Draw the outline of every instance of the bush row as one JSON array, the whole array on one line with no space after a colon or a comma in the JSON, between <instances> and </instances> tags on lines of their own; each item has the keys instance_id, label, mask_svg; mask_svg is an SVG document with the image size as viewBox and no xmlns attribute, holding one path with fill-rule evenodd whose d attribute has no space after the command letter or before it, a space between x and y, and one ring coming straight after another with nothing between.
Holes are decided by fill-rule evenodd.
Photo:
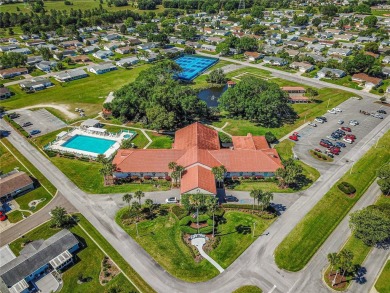
<instances>
[{"instance_id":1,"label":"bush row","mask_svg":"<svg viewBox=\"0 0 390 293\"><path fill-rule=\"evenodd\" d=\"M199 215L198 220L196 217L194 218L191 216L186 216L182 218L179 222L180 226L185 226L190 224L191 223L199 221L200 222L205 222L211 218L206 214L202 214L204 215Z\"/></svg>"},{"instance_id":2,"label":"bush row","mask_svg":"<svg viewBox=\"0 0 390 293\"><path fill-rule=\"evenodd\" d=\"M198 229L193 228L189 226L181 226L180 229L183 233L192 234L190 235L196 234L198 233ZM199 229L199 233L204 234L208 234L212 233L213 228L212 226L208 226Z\"/></svg>"},{"instance_id":3,"label":"bush row","mask_svg":"<svg viewBox=\"0 0 390 293\"><path fill-rule=\"evenodd\" d=\"M347 182L341 182L338 186L338 187L343 193L348 194L354 194L356 192L356 188L351 184Z\"/></svg>"},{"instance_id":4,"label":"bush row","mask_svg":"<svg viewBox=\"0 0 390 293\"><path fill-rule=\"evenodd\" d=\"M181 207L181 206L176 205L174 206L173 206L171 210L173 214L175 214L178 219L180 220L187 216L188 215L188 211Z\"/></svg>"}]
</instances>

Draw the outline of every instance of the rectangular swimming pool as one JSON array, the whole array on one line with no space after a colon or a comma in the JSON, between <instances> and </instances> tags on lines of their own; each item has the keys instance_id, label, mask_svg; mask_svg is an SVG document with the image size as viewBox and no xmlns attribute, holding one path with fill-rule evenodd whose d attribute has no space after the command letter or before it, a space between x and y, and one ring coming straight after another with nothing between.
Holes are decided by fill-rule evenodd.
<instances>
[{"instance_id":1,"label":"rectangular swimming pool","mask_svg":"<svg viewBox=\"0 0 390 293\"><path fill-rule=\"evenodd\" d=\"M178 78L185 80L189 80L188 81L193 79L203 72L208 68L215 64L219 60L216 58L210 58L194 56L186 55L184 56L179 58L174 61L184 70L178 75Z\"/></svg>"},{"instance_id":2,"label":"rectangular swimming pool","mask_svg":"<svg viewBox=\"0 0 390 293\"><path fill-rule=\"evenodd\" d=\"M116 141L107 139L93 137L89 136L80 135L76 135L61 145L63 147L70 148L78 150L90 152L98 154L103 154L112 146L116 143Z\"/></svg>"}]
</instances>

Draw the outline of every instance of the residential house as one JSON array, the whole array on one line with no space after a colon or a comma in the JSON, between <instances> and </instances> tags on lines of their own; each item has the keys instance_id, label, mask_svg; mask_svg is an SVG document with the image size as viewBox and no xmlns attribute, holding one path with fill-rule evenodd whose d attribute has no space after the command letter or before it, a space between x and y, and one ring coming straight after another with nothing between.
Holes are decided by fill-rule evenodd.
<instances>
[{"instance_id":1,"label":"residential house","mask_svg":"<svg viewBox=\"0 0 390 293\"><path fill-rule=\"evenodd\" d=\"M53 86L53 84L49 78L41 77L34 77L34 78L24 81L20 82L19 85L22 89L29 91L36 91L45 89L48 87Z\"/></svg>"},{"instance_id":2,"label":"residential house","mask_svg":"<svg viewBox=\"0 0 390 293\"><path fill-rule=\"evenodd\" d=\"M89 42L90 45L92 45L96 43L98 43L98 38L94 37L90 38L87 38L83 40L83 44L84 42L85 44Z\"/></svg>"},{"instance_id":3,"label":"residential house","mask_svg":"<svg viewBox=\"0 0 390 293\"><path fill-rule=\"evenodd\" d=\"M366 88L370 89L375 88L381 85L382 85L383 81L382 79L374 77L372 77L364 73L357 73L352 76L352 81L360 84L365 86Z\"/></svg>"},{"instance_id":4,"label":"residential house","mask_svg":"<svg viewBox=\"0 0 390 293\"><path fill-rule=\"evenodd\" d=\"M269 146L264 136L248 136L232 136L233 147L226 149L221 148L218 132L200 123L195 123L176 131L173 149L119 149L113 160L116 168L113 174L115 178L146 178L168 178L171 172L168 166L169 162L175 162L185 168L181 181L180 194L196 193L217 195L216 179L211 171L211 167L224 166L227 171L223 176L227 178L244 177L254 177L261 178L274 176L277 169L283 167L281 160L276 150Z\"/></svg>"},{"instance_id":5,"label":"residential house","mask_svg":"<svg viewBox=\"0 0 390 293\"><path fill-rule=\"evenodd\" d=\"M354 41L358 43L372 42L376 42L377 40L377 38L372 36L373 37L359 37Z\"/></svg>"},{"instance_id":6,"label":"residential house","mask_svg":"<svg viewBox=\"0 0 390 293\"><path fill-rule=\"evenodd\" d=\"M6 69L0 70L0 77L4 79L10 78L21 75L28 74L28 72L27 68L8 68L10 69Z\"/></svg>"},{"instance_id":7,"label":"residential house","mask_svg":"<svg viewBox=\"0 0 390 293\"><path fill-rule=\"evenodd\" d=\"M329 55L333 55L348 56L352 54L352 51L350 49L338 48L330 48L327 53Z\"/></svg>"},{"instance_id":8,"label":"residential house","mask_svg":"<svg viewBox=\"0 0 390 293\"><path fill-rule=\"evenodd\" d=\"M18 49L13 49L8 51L7 53L14 52L12 53L17 53L25 55L31 54L31 50L27 48L16 48Z\"/></svg>"},{"instance_id":9,"label":"residential house","mask_svg":"<svg viewBox=\"0 0 390 293\"><path fill-rule=\"evenodd\" d=\"M288 41L283 43L285 44L285 45L290 47L298 49L303 47L306 45L302 42L292 41Z\"/></svg>"},{"instance_id":10,"label":"residential house","mask_svg":"<svg viewBox=\"0 0 390 293\"><path fill-rule=\"evenodd\" d=\"M178 38L174 37L169 37L169 40L170 44L185 44L185 40L183 39Z\"/></svg>"},{"instance_id":11,"label":"residential house","mask_svg":"<svg viewBox=\"0 0 390 293\"><path fill-rule=\"evenodd\" d=\"M91 66L89 69L90 72L97 74L101 74L109 72L115 70L117 70L117 67L114 65L110 63L102 63L104 64L99 64Z\"/></svg>"},{"instance_id":12,"label":"residential house","mask_svg":"<svg viewBox=\"0 0 390 293\"><path fill-rule=\"evenodd\" d=\"M7 45L3 46L0 46L0 52L6 52L17 49L20 47L17 45Z\"/></svg>"},{"instance_id":13,"label":"residential house","mask_svg":"<svg viewBox=\"0 0 390 293\"><path fill-rule=\"evenodd\" d=\"M94 53L93 54L94 57L102 60L105 59L109 58L109 57L114 55L114 53L109 50L100 50Z\"/></svg>"},{"instance_id":14,"label":"residential house","mask_svg":"<svg viewBox=\"0 0 390 293\"><path fill-rule=\"evenodd\" d=\"M26 64L30 66L34 65L42 61L43 61L43 57L41 56L30 56L26 58L28 59L27 60Z\"/></svg>"},{"instance_id":15,"label":"residential house","mask_svg":"<svg viewBox=\"0 0 390 293\"><path fill-rule=\"evenodd\" d=\"M324 45L318 44L308 44L306 47L307 49L318 53L323 51L323 49L324 51L326 47Z\"/></svg>"},{"instance_id":16,"label":"residential house","mask_svg":"<svg viewBox=\"0 0 390 293\"><path fill-rule=\"evenodd\" d=\"M157 47L156 43L152 42L148 42L150 43L146 43L138 45L137 44L137 49L142 50L149 50Z\"/></svg>"},{"instance_id":17,"label":"residential house","mask_svg":"<svg viewBox=\"0 0 390 293\"><path fill-rule=\"evenodd\" d=\"M339 35L335 35L334 37L334 40L345 41L352 41L354 37L352 36L354 35L348 34L343 34Z\"/></svg>"},{"instance_id":18,"label":"residential house","mask_svg":"<svg viewBox=\"0 0 390 293\"><path fill-rule=\"evenodd\" d=\"M6 99L10 97L11 97L11 93L9 89L5 87L1 87L0 90L0 100Z\"/></svg>"},{"instance_id":19,"label":"residential house","mask_svg":"<svg viewBox=\"0 0 390 293\"><path fill-rule=\"evenodd\" d=\"M246 51L245 53L244 51L244 56L250 61L255 61L260 59L264 57L264 55L260 53L256 52L254 52Z\"/></svg>"},{"instance_id":20,"label":"residential house","mask_svg":"<svg viewBox=\"0 0 390 293\"><path fill-rule=\"evenodd\" d=\"M76 55L78 56L74 56L70 57L72 61L76 62L77 63L82 62L80 63L85 63L90 61L90 58L86 55Z\"/></svg>"},{"instance_id":21,"label":"residential house","mask_svg":"<svg viewBox=\"0 0 390 293\"><path fill-rule=\"evenodd\" d=\"M99 47L95 45L90 45L92 46L87 46L83 48L82 49L83 53L85 54L89 54L99 50Z\"/></svg>"},{"instance_id":22,"label":"residential house","mask_svg":"<svg viewBox=\"0 0 390 293\"><path fill-rule=\"evenodd\" d=\"M201 47L201 49L206 51L215 52L216 50L216 46L207 44L202 44Z\"/></svg>"},{"instance_id":23,"label":"residential house","mask_svg":"<svg viewBox=\"0 0 390 293\"><path fill-rule=\"evenodd\" d=\"M115 63L117 64L115 65L122 67L126 67L123 65L134 65L138 63L139 62L138 58L134 57L130 57L121 59Z\"/></svg>"},{"instance_id":24,"label":"residential house","mask_svg":"<svg viewBox=\"0 0 390 293\"><path fill-rule=\"evenodd\" d=\"M382 63L389 64L390 62L390 56L386 56L382 59Z\"/></svg>"},{"instance_id":25,"label":"residential house","mask_svg":"<svg viewBox=\"0 0 390 293\"><path fill-rule=\"evenodd\" d=\"M80 69L72 69L74 70L69 70L62 72L59 73L55 75L54 76L55 79L60 82L67 82L83 78L88 77L88 75L84 70Z\"/></svg>"},{"instance_id":26,"label":"residential house","mask_svg":"<svg viewBox=\"0 0 390 293\"><path fill-rule=\"evenodd\" d=\"M191 47L197 49L201 47L201 44L197 42L187 41L185 44L186 46Z\"/></svg>"},{"instance_id":27,"label":"residential house","mask_svg":"<svg viewBox=\"0 0 390 293\"><path fill-rule=\"evenodd\" d=\"M103 47L104 50L108 50L113 51L117 48L118 48L119 44L117 43L111 42L113 43L105 44Z\"/></svg>"},{"instance_id":28,"label":"residential house","mask_svg":"<svg viewBox=\"0 0 390 293\"><path fill-rule=\"evenodd\" d=\"M152 62L156 60L157 60L157 56L159 56L155 53L151 53L147 56L144 56L140 57L140 60L142 60L146 62Z\"/></svg>"},{"instance_id":29,"label":"residential house","mask_svg":"<svg viewBox=\"0 0 390 293\"><path fill-rule=\"evenodd\" d=\"M60 46L66 49L68 48L75 47L81 47L82 45L82 43L76 40L69 40L71 41L66 41L59 43L59 47Z\"/></svg>"},{"instance_id":30,"label":"residential house","mask_svg":"<svg viewBox=\"0 0 390 293\"><path fill-rule=\"evenodd\" d=\"M108 42L112 42L111 41L119 39L121 37L117 34L107 34L106 36L102 37L103 40Z\"/></svg>"},{"instance_id":31,"label":"residential house","mask_svg":"<svg viewBox=\"0 0 390 293\"><path fill-rule=\"evenodd\" d=\"M315 66L307 62L294 62L290 64L290 68L292 68L298 70L303 73L309 72L313 70Z\"/></svg>"},{"instance_id":32,"label":"residential house","mask_svg":"<svg viewBox=\"0 0 390 293\"><path fill-rule=\"evenodd\" d=\"M46 42L42 40L34 40L32 41L28 41L24 44L27 46L30 47L35 47L39 45L43 45L47 43Z\"/></svg>"},{"instance_id":33,"label":"residential house","mask_svg":"<svg viewBox=\"0 0 390 293\"><path fill-rule=\"evenodd\" d=\"M283 66L288 64L287 60L283 58L276 57L270 56L265 56L263 59L263 61L264 63L273 65L278 66Z\"/></svg>"},{"instance_id":34,"label":"residential house","mask_svg":"<svg viewBox=\"0 0 390 293\"><path fill-rule=\"evenodd\" d=\"M317 73L317 77L322 78L333 76L337 78L340 78L346 76L346 74L343 70L335 69L324 67L319 71Z\"/></svg>"},{"instance_id":35,"label":"residential house","mask_svg":"<svg viewBox=\"0 0 390 293\"><path fill-rule=\"evenodd\" d=\"M57 62L53 61L52 61L42 61L38 63L34 66L38 69L45 72L50 72L55 66L56 68Z\"/></svg>"},{"instance_id":36,"label":"residential house","mask_svg":"<svg viewBox=\"0 0 390 293\"><path fill-rule=\"evenodd\" d=\"M120 47L116 49L115 50L116 53L123 54L128 54L136 49L132 48L134 47L128 46L123 46L125 47Z\"/></svg>"},{"instance_id":37,"label":"residential house","mask_svg":"<svg viewBox=\"0 0 390 293\"><path fill-rule=\"evenodd\" d=\"M0 176L0 198L1 200L18 197L17 196L32 190L34 189L34 184L33 180L29 176L29 175L21 171L15 170Z\"/></svg>"},{"instance_id":38,"label":"residential house","mask_svg":"<svg viewBox=\"0 0 390 293\"><path fill-rule=\"evenodd\" d=\"M138 39L136 38L129 38L127 41L130 46L135 46L143 43Z\"/></svg>"},{"instance_id":39,"label":"residential house","mask_svg":"<svg viewBox=\"0 0 390 293\"><path fill-rule=\"evenodd\" d=\"M19 256L4 264L0 268L0 283L2 292L22 293L33 292L45 292L49 288L60 288L61 284L57 279L54 274L68 266L74 262L74 253L78 250L81 245L76 237L68 230L64 229L45 240L37 240L27 244L24 247L20 252Z\"/></svg>"},{"instance_id":40,"label":"residential house","mask_svg":"<svg viewBox=\"0 0 390 293\"><path fill-rule=\"evenodd\" d=\"M285 52L290 56L288 57L292 57L300 55L301 53L300 51L291 49L286 49Z\"/></svg>"},{"instance_id":41,"label":"residential house","mask_svg":"<svg viewBox=\"0 0 390 293\"><path fill-rule=\"evenodd\" d=\"M389 77L390 75L390 67L382 67L382 74L387 77Z\"/></svg>"},{"instance_id":42,"label":"residential house","mask_svg":"<svg viewBox=\"0 0 390 293\"><path fill-rule=\"evenodd\" d=\"M205 41L213 44L218 44L224 41L224 39L219 37L207 37L206 36Z\"/></svg>"},{"instance_id":43,"label":"residential house","mask_svg":"<svg viewBox=\"0 0 390 293\"><path fill-rule=\"evenodd\" d=\"M282 90L290 94L302 94L306 93L306 89L304 87L296 86L283 86L285 87L281 87L281 91Z\"/></svg>"},{"instance_id":44,"label":"residential house","mask_svg":"<svg viewBox=\"0 0 390 293\"><path fill-rule=\"evenodd\" d=\"M375 59L379 58L380 55L372 52L366 51L365 50L364 54L370 56L374 57Z\"/></svg>"},{"instance_id":45,"label":"residential house","mask_svg":"<svg viewBox=\"0 0 390 293\"><path fill-rule=\"evenodd\" d=\"M226 30L214 30L214 34L213 32L214 35L223 36L227 36L231 34L231 32Z\"/></svg>"}]
</instances>

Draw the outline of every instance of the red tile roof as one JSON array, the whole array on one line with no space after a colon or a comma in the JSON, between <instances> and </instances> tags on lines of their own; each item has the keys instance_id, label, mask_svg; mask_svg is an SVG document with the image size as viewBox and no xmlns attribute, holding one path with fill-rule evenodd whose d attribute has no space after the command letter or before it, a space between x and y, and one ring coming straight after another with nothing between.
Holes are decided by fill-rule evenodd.
<instances>
[{"instance_id":1,"label":"red tile roof","mask_svg":"<svg viewBox=\"0 0 390 293\"><path fill-rule=\"evenodd\" d=\"M247 136L233 136L232 139L234 149L241 149L246 150L244 149L251 150L258 150L269 149L269 145L264 136L252 136L252 134L248 134Z\"/></svg>"},{"instance_id":2,"label":"red tile roof","mask_svg":"<svg viewBox=\"0 0 390 293\"><path fill-rule=\"evenodd\" d=\"M198 188L209 192L213 194L217 193L214 174L213 176L212 171L201 166L195 166L186 170L186 171L181 180L181 193L186 193Z\"/></svg>"},{"instance_id":3,"label":"red tile roof","mask_svg":"<svg viewBox=\"0 0 390 293\"><path fill-rule=\"evenodd\" d=\"M362 81L369 82L375 85L376 85L382 82L382 79L378 78L372 77L364 73L357 73L359 74L355 74L352 76L352 80Z\"/></svg>"},{"instance_id":4,"label":"red tile roof","mask_svg":"<svg viewBox=\"0 0 390 293\"><path fill-rule=\"evenodd\" d=\"M220 149L220 144L218 135L217 131L197 122L190 125L179 130L175 134L175 140L173 148L176 149L188 149L195 146L199 149L206 149L213 150Z\"/></svg>"}]
</instances>

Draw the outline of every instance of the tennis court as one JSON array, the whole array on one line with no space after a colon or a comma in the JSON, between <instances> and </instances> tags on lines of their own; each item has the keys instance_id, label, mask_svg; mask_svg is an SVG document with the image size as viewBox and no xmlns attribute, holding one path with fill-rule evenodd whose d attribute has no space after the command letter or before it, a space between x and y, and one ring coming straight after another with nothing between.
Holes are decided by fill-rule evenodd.
<instances>
[{"instance_id":1,"label":"tennis court","mask_svg":"<svg viewBox=\"0 0 390 293\"><path fill-rule=\"evenodd\" d=\"M175 60L175 61L183 70L182 72L178 74L178 78L184 80L188 81L192 80L214 64L218 62L219 59L215 58L210 58L194 56L183 56Z\"/></svg>"}]
</instances>

